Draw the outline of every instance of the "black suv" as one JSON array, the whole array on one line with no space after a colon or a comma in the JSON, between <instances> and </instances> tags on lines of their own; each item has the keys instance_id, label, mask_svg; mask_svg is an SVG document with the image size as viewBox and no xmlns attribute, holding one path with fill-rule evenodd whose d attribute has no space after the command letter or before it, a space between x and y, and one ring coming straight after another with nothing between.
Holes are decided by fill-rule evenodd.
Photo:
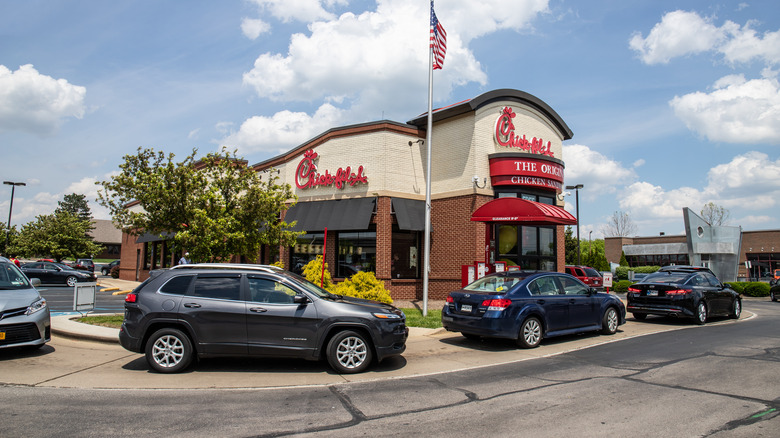
<instances>
[{"instance_id":1,"label":"black suv","mask_svg":"<svg viewBox=\"0 0 780 438\"><path fill-rule=\"evenodd\" d=\"M630 286L627 295L627 311L632 313L635 319L644 320L647 315L658 315L693 318L698 324L705 324L710 316L726 316L736 319L740 317L742 308L741 297L733 289L719 281L709 268L694 266L666 266L646 277L641 281Z\"/></svg>"},{"instance_id":2,"label":"black suv","mask_svg":"<svg viewBox=\"0 0 780 438\"><path fill-rule=\"evenodd\" d=\"M155 371L167 373L179 372L188 367L194 357L237 356L297 357L312 360L326 359L334 370L340 373L356 373L364 371L372 362L403 353L408 335L404 313L392 305L366 300L331 294L297 275L273 266L229 264L189 264L152 272L151 276L126 297L124 322L119 333L120 345L131 351L146 354L147 361Z\"/></svg>"}]
</instances>

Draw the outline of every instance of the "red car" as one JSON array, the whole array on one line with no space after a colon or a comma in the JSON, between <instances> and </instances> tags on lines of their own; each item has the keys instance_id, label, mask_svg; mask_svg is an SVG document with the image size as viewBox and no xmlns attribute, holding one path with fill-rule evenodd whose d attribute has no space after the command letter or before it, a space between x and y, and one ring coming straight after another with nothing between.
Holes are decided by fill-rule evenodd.
<instances>
[{"instance_id":1,"label":"red car","mask_svg":"<svg viewBox=\"0 0 780 438\"><path fill-rule=\"evenodd\" d=\"M599 289L603 288L603 279L600 273L593 268L585 266L566 266L565 268L567 273L575 277L590 287Z\"/></svg>"}]
</instances>

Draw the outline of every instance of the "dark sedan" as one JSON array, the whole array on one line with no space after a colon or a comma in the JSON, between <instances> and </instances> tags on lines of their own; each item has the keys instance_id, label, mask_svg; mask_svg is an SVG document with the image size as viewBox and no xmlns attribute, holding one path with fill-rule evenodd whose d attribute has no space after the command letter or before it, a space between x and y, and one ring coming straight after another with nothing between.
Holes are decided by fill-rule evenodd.
<instances>
[{"instance_id":1,"label":"dark sedan","mask_svg":"<svg viewBox=\"0 0 780 438\"><path fill-rule=\"evenodd\" d=\"M710 316L726 316L737 319L741 314L742 306L739 294L726 285L722 284L708 268L692 266L668 266L661 268L658 272L648 275L644 280L629 287L627 295L627 309L639 320L645 319L647 315L657 315L692 318L699 324L705 324Z\"/></svg>"},{"instance_id":2,"label":"dark sedan","mask_svg":"<svg viewBox=\"0 0 780 438\"><path fill-rule=\"evenodd\" d=\"M537 347L543 338L592 331L600 331L605 334L614 334L620 325L625 323L626 308L618 297L605 293L601 293L568 274L553 272L508 271L486 276L457 291L450 293L442 312L442 326L449 331L459 332L468 338L490 337L514 339L519 346L528 348Z\"/></svg>"},{"instance_id":3,"label":"dark sedan","mask_svg":"<svg viewBox=\"0 0 780 438\"><path fill-rule=\"evenodd\" d=\"M75 286L79 282L88 282L95 281L96 277L94 273L89 271L77 270L71 267L60 263L44 262L33 262L22 265L21 270L25 273L28 278L38 278L44 284L66 284L71 287Z\"/></svg>"}]
</instances>

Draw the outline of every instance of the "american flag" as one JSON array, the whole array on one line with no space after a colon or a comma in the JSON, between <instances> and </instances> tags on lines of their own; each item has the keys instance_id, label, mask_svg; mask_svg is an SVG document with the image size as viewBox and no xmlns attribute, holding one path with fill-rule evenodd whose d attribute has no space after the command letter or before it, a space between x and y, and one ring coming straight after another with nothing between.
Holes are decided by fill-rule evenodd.
<instances>
[{"instance_id":1,"label":"american flag","mask_svg":"<svg viewBox=\"0 0 780 438\"><path fill-rule=\"evenodd\" d=\"M431 12L430 35L430 47L433 53L433 69L442 69L446 51L446 32L441 24L438 20L434 11L433 5L433 1L431 1Z\"/></svg>"}]
</instances>

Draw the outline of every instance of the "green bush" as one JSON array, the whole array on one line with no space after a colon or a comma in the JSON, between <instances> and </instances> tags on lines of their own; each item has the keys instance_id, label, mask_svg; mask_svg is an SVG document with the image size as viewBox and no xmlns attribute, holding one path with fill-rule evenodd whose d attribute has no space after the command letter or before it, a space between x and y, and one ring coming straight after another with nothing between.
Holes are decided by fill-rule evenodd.
<instances>
[{"instance_id":1,"label":"green bush","mask_svg":"<svg viewBox=\"0 0 780 438\"><path fill-rule=\"evenodd\" d=\"M727 282L726 285L730 286L733 290L739 294L743 294L744 292L745 286L749 283L743 282Z\"/></svg>"},{"instance_id":2,"label":"green bush","mask_svg":"<svg viewBox=\"0 0 780 438\"><path fill-rule=\"evenodd\" d=\"M637 273L644 273L648 274L653 273L657 271L662 267L658 266L646 266L634 267L620 266L616 268L615 277L619 280L628 280L628 271L631 270Z\"/></svg>"},{"instance_id":3,"label":"green bush","mask_svg":"<svg viewBox=\"0 0 780 438\"><path fill-rule=\"evenodd\" d=\"M384 287L384 283L376 278L373 272L358 272L348 279L341 283L337 284L332 292L336 294L377 301L389 304L392 304L393 301L388 290Z\"/></svg>"},{"instance_id":4,"label":"green bush","mask_svg":"<svg viewBox=\"0 0 780 438\"><path fill-rule=\"evenodd\" d=\"M628 288L634 282L632 282L628 280L620 280L613 282L613 286L610 290L613 292L618 293L623 293L627 292Z\"/></svg>"},{"instance_id":5,"label":"green bush","mask_svg":"<svg viewBox=\"0 0 780 438\"><path fill-rule=\"evenodd\" d=\"M326 290L333 293L335 287L330 274L327 263L325 263L324 281L323 278L322 265L323 261L323 257L320 255L305 265L302 274L308 281L318 286L322 283L322 287Z\"/></svg>"},{"instance_id":6,"label":"green bush","mask_svg":"<svg viewBox=\"0 0 780 438\"><path fill-rule=\"evenodd\" d=\"M755 297L766 297L770 295L770 287L768 283L758 282L748 282L744 288L743 294L748 296Z\"/></svg>"}]
</instances>

